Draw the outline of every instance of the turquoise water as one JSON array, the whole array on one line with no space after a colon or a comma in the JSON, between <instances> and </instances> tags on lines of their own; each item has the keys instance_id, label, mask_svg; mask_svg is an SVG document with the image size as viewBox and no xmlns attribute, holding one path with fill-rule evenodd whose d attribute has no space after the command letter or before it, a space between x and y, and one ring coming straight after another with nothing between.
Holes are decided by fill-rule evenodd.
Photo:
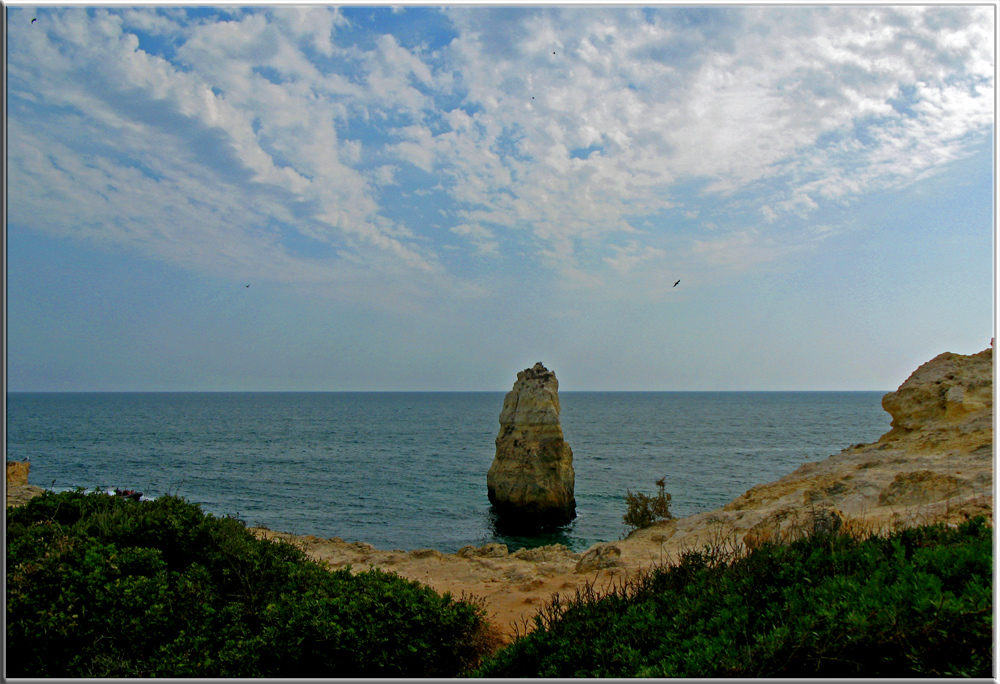
<instances>
[{"instance_id":1,"label":"turquoise water","mask_svg":"<svg viewBox=\"0 0 1000 684\"><path fill-rule=\"evenodd\" d=\"M499 542L515 547L560 542L576 549L622 537L625 489L653 494L656 480L665 476L674 515L683 516L718 508L755 485L774 480L806 462L820 460L854 443L874 441L889 428L890 417L880 407L880 392L560 392L563 432L575 455L577 519L559 532L533 538L512 538L495 533L484 481L492 459L504 392L473 393L199 393L9 394L7 398L7 460L31 459L30 483L53 489L112 487L138 489L150 497L171 493L200 504L209 514L238 516L249 524L284 531L367 542L384 549L436 548L450 553L465 545Z\"/></svg>"}]
</instances>

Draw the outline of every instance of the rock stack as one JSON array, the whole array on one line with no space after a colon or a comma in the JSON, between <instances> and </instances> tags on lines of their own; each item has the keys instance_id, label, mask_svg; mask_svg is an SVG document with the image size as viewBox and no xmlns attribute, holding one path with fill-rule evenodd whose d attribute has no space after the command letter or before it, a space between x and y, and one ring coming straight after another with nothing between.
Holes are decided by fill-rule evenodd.
<instances>
[{"instance_id":1,"label":"rock stack","mask_svg":"<svg viewBox=\"0 0 1000 684\"><path fill-rule=\"evenodd\" d=\"M564 525L576 516L574 491L575 475L572 463L572 450L564 440L559 418L558 382L554 373L539 363L518 373L512 390L506 395L499 419L501 427L496 439L496 456L487 474L488 497L498 517L499 527L526 532L544 527Z\"/></svg>"}]
</instances>

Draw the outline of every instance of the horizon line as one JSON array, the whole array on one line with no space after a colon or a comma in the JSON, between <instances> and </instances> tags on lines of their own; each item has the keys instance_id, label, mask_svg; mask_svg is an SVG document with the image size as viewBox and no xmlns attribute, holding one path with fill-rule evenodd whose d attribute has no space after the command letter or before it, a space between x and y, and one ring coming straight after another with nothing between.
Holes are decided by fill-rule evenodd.
<instances>
[{"instance_id":1,"label":"horizon line","mask_svg":"<svg viewBox=\"0 0 1000 684\"><path fill-rule=\"evenodd\" d=\"M187 390L50 390L6 390L6 395L21 394L446 394L507 393L511 390L371 390ZM654 390L632 389L596 390L569 390L559 390L559 394L612 393L633 393L637 394L672 393L819 393L848 392L859 393L892 392L897 390L869 389L716 389Z\"/></svg>"}]
</instances>

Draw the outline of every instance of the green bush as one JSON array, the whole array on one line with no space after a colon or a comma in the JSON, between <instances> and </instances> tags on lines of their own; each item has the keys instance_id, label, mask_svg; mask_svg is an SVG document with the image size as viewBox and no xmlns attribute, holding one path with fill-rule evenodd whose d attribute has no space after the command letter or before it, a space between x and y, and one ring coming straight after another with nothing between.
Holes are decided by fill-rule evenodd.
<instances>
[{"instance_id":1,"label":"green bush","mask_svg":"<svg viewBox=\"0 0 1000 684\"><path fill-rule=\"evenodd\" d=\"M981 517L955 529L937 525L900 531L887 537L855 538L843 533L821 533L786 544L768 543L729 561L712 549L685 554L677 565L660 568L620 585L609 595L599 598L593 590L578 592L574 599L550 603L535 619L535 630L486 661L474 674L478 676L555 677L889 677L992 676L992 530Z\"/></svg>"},{"instance_id":2,"label":"green bush","mask_svg":"<svg viewBox=\"0 0 1000 684\"><path fill-rule=\"evenodd\" d=\"M39 496L21 508L7 510L7 675L19 677L386 677L455 676L477 663L483 652L484 610L468 601L458 601L395 575L375 570L352 575L348 569L330 571L307 559L303 552L289 544L256 539L239 520L205 515L199 507L169 495L147 503L79 491Z\"/></svg>"},{"instance_id":3,"label":"green bush","mask_svg":"<svg viewBox=\"0 0 1000 684\"><path fill-rule=\"evenodd\" d=\"M672 519L669 509L672 496L665 492L665 479L656 480L658 491L657 496L650 496L640 493L634 493L630 490L627 490L626 498L627 510L622 520L632 531L648 527L659 521Z\"/></svg>"}]
</instances>

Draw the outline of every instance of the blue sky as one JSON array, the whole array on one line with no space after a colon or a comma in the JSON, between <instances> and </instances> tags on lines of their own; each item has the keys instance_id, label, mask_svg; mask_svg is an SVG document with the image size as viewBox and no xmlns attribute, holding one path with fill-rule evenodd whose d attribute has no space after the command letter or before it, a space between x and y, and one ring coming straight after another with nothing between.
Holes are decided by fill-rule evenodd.
<instances>
[{"instance_id":1,"label":"blue sky","mask_svg":"<svg viewBox=\"0 0 1000 684\"><path fill-rule=\"evenodd\" d=\"M518 371L540 360L556 372L563 390L892 390L920 364L942 352L974 353L987 347L994 330L994 8L990 6L622 7L576 6L59 6L7 5L7 387L9 391L508 390Z\"/></svg>"}]
</instances>

